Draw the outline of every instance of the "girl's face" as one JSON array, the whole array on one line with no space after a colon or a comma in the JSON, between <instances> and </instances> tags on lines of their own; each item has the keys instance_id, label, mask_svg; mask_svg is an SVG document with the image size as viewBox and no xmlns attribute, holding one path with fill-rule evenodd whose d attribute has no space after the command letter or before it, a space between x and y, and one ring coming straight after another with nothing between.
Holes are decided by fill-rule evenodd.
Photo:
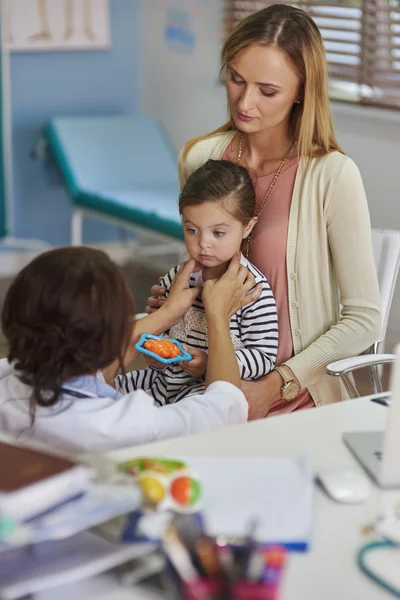
<instances>
[{"instance_id":1,"label":"girl's face","mask_svg":"<svg viewBox=\"0 0 400 600\"><path fill-rule=\"evenodd\" d=\"M242 240L248 236L255 224L256 218L252 219L246 227L224 208L225 200L218 202L212 201L185 207L182 212L185 240L186 245L189 255L204 267L215 267L227 262L231 259L240 248Z\"/></svg>"},{"instance_id":2,"label":"girl's face","mask_svg":"<svg viewBox=\"0 0 400 600\"><path fill-rule=\"evenodd\" d=\"M245 133L255 133L278 127L288 122L294 102L301 99L299 95L300 87L300 81L294 65L288 56L279 48L270 46L254 45L246 49L235 61L228 65L226 85L229 109L236 128Z\"/></svg>"}]
</instances>

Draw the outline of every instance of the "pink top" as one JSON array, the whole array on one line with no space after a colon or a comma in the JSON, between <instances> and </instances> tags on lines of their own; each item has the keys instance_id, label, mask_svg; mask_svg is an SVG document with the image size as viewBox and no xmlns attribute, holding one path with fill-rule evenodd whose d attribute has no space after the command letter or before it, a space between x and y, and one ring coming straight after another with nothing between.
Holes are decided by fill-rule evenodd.
<instances>
[{"instance_id":1,"label":"pink top","mask_svg":"<svg viewBox=\"0 0 400 600\"><path fill-rule=\"evenodd\" d=\"M278 366L292 357L294 353L289 311L286 255L288 228L293 189L298 166L298 157L295 157L285 165L278 178L271 194L265 205L253 232L251 244L249 260L267 277L275 297L278 315L279 337L277 361ZM276 414L315 406L311 396L306 388L292 402L280 401L270 409L269 414ZM256 193L256 212L261 204L273 179L275 172L253 179ZM233 160L230 143L221 157L224 160Z\"/></svg>"}]
</instances>

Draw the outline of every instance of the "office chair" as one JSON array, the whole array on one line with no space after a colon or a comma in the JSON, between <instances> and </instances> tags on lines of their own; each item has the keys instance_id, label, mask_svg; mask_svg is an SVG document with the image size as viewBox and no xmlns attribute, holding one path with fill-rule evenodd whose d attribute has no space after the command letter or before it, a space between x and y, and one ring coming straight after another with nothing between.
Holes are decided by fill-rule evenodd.
<instances>
[{"instance_id":1,"label":"office chair","mask_svg":"<svg viewBox=\"0 0 400 600\"><path fill-rule=\"evenodd\" d=\"M364 368L368 368L374 393L382 392L381 380L383 365L393 363L395 359L394 354L383 354L390 311L400 264L400 231L382 230L372 229L372 241L374 257L376 266L381 298L381 326L379 336L371 348L359 356L336 361L328 365L326 370L329 375L340 377L350 397L354 398L360 396L355 385L352 375L354 371Z\"/></svg>"}]
</instances>

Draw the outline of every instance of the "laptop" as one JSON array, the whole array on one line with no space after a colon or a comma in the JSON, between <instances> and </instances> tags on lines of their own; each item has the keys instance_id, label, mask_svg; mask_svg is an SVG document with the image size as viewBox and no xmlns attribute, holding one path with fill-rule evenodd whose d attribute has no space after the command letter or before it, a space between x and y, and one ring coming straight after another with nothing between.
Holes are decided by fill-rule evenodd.
<instances>
[{"instance_id":1,"label":"laptop","mask_svg":"<svg viewBox=\"0 0 400 600\"><path fill-rule=\"evenodd\" d=\"M400 344L395 351L396 359L392 371L390 384L391 400L387 409L388 413L386 431L358 432L345 433L342 439L364 468L378 485L385 488L400 488Z\"/></svg>"}]
</instances>

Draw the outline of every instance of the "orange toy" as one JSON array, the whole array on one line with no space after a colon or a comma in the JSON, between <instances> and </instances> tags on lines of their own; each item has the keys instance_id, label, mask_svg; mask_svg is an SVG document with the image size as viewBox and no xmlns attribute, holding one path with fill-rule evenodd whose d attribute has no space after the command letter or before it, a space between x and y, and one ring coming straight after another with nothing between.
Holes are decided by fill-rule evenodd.
<instances>
[{"instance_id":1,"label":"orange toy","mask_svg":"<svg viewBox=\"0 0 400 600\"><path fill-rule=\"evenodd\" d=\"M174 343L167 339L153 340L155 339L148 339L143 345L146 349L158 355L163 358L167 359L176 357L180 354L180 350Z\"/></svg>"}]
</instances>

